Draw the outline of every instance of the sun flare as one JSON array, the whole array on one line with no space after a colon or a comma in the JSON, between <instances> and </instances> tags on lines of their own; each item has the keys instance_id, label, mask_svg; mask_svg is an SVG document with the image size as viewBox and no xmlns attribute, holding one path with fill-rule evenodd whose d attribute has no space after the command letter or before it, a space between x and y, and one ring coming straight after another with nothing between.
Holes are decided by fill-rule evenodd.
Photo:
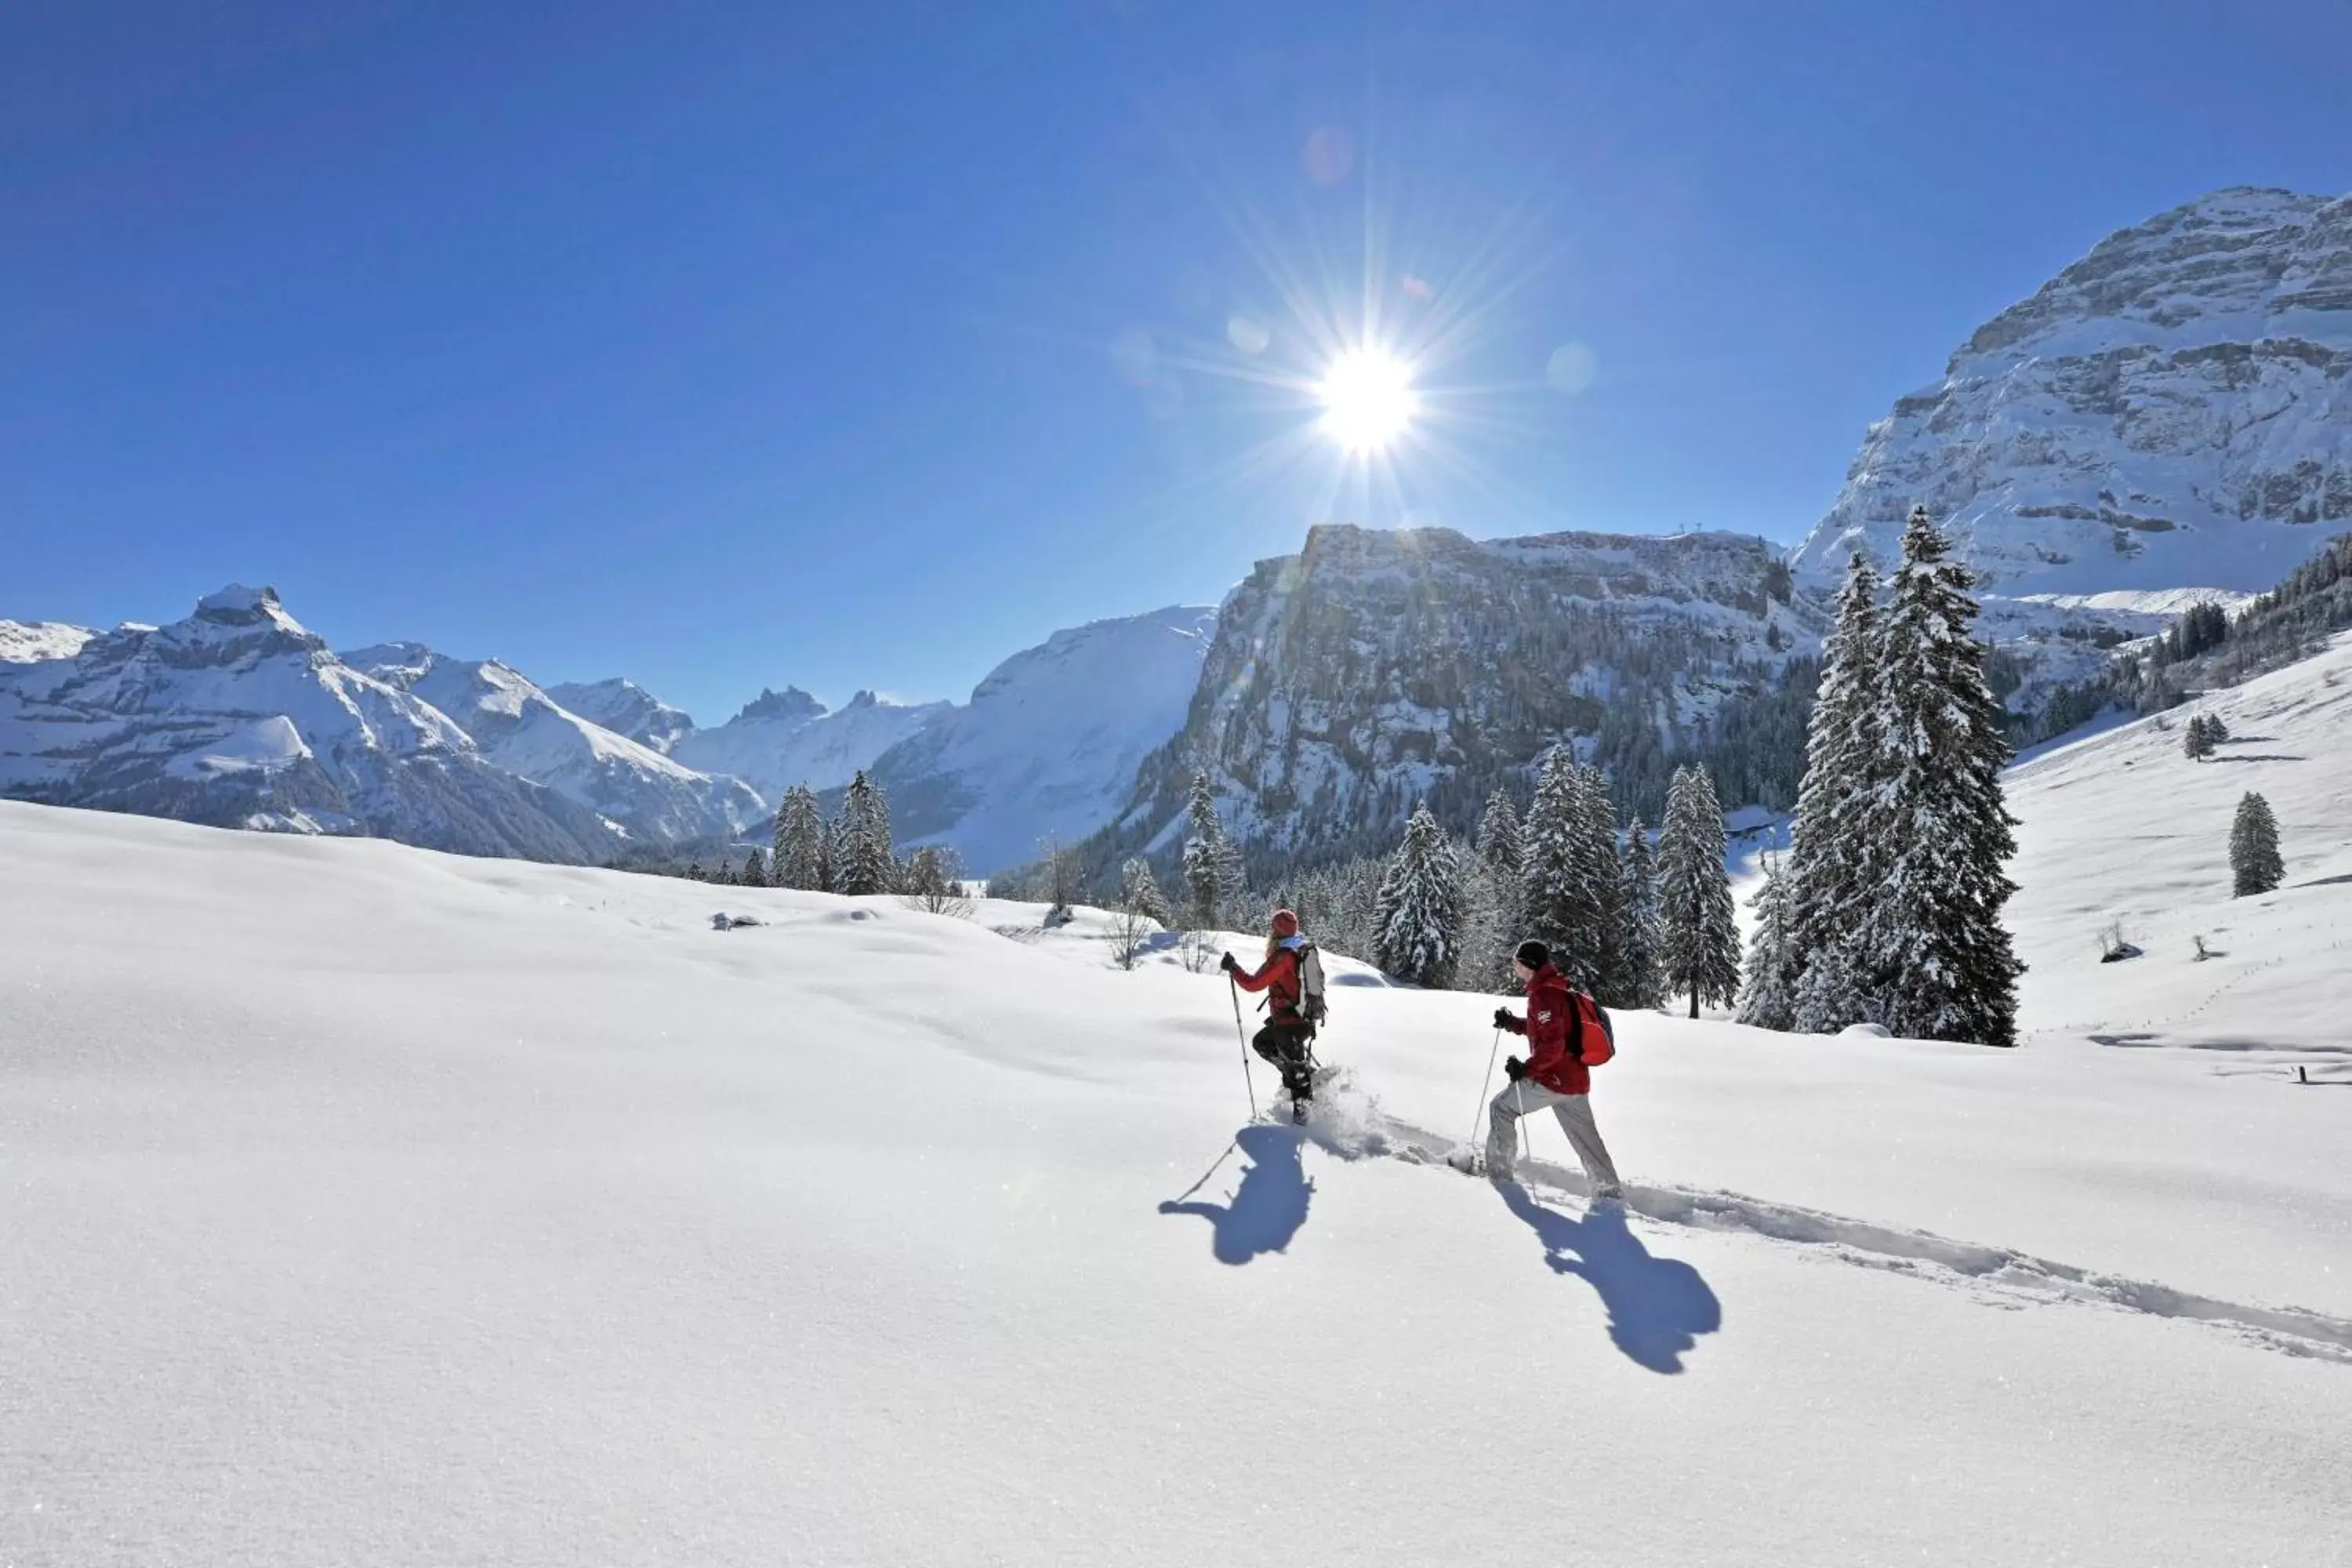
<instances>
[{"instance_id":1,"label":"sun flare","mask_svg":"<svg viewBox=\"0 0 2352 1568\"><path fill-rule=\"evenodd\" d=\"M1411 367L1399 358L1373 347L1360 347L1342 353L1329 363L1316 391L1324 409L1322 426L1327 435L1350 452L1369 454L1382 450L1405 432L1420 406L1412 386Z\"/></svg>"}]
</instances>

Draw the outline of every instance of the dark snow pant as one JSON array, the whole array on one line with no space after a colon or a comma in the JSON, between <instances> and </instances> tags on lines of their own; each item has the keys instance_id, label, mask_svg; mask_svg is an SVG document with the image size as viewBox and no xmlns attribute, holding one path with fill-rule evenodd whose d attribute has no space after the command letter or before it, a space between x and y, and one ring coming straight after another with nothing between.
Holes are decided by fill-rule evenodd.
<instances>
[{"instance_id":1,"label":"dark snow pant","mask_svg":"<svg viewBox=\"0 0 2352 1568\"><path fill-rule=\"evenodd\" d=\"M1295 1101L1303 1101L1311 1097L1312 1078L1308 1054L1311 1031L1305 1024L1270 1023L1258 1031L1252 1043L1257 1054L1279 1069L1284 1086Z\"/></svg>"}]
</instances>

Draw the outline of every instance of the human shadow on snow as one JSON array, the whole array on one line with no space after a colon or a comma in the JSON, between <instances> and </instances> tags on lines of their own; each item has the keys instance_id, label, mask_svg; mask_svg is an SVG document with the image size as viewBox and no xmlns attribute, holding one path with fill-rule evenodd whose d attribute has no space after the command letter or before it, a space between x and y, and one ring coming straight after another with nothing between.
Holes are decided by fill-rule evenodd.
<instances>
[{"instance_id":1,"label":"human shadow on snow","mask_svg":"<svg viewBox=\"0 0 2352 1568\"><path fill-rule=\"evenodd\" d=\"M1228 1266L1244 1266L1265 1253L1284 1251L1307 1220L1315 1184L1304 1175L1301 1160L1304 1133L1296 1128L1254 1125L1239 1130L1234 1142L1247 1160L1235 1190L1223 1205L1171 1200L1158 1205L1161 1215L1193 1215L1209 1220L1213 1227L1213 1256ZM1192 1190L1197 1191L1223 1163L1223 1155Z\"/></svg>"},{"instance_id":2,"label":"human shadow on snow","mask_svg":"<svg viewBox=\"0 0 2352 1568\"><path fill-rule=\"evenodd\" d=\"M1630 1229L1622 1205L1609 1202L1589 1210L1581 1220L1538 1203L1524 1186L1512 1182L1497 1187L1511 1213L1532 1229L1545 1247L1547 1262L1555 1272L1578 1276L1595 1288L1608 1314L1610 1337L1623 1354L1648 1370L1670 1375L1683 1371L1682 1356L1695 1349L1697 1336L1717 1331L1723 1322L1720 1302L1697 1269L1679 1259L1654 1258Z\"/></svg>"}]
</instances>

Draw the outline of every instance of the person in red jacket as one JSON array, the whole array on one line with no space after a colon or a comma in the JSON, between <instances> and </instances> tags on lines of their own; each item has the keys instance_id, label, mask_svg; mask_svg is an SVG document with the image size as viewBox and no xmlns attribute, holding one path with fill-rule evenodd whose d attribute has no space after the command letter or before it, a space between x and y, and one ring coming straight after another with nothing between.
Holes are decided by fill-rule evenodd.
<instances>
[{"instance_id":1,"label":"person in red jacket","mask_svg":"<svg viewBox=\"0 0 2352 1568\"><path fill-rule=\"evenodd\" d=\"M1267 1021L1251 1042L1256 1053L1277 1068L1292 1101L1293 1120L1303 1122L1312 1093L1312 1070L1309 1047L1314 1027L1301 1012L1301 952L1307 945L1295 913L1286 908L1273 912L1265 960L1256 971L1244 970L1229 952L1223 956L1220 966L1243 990L1268 994Z\"/></svg>"},{"instance_id":2,"label":"person in red jacket","mask_svg":"<svg viewBox=\"0 0 2352 1568\"><path fill-rule=\"evenodd\" d=\"M1514 1181L1518 1118L1550 1107L1580 1160L1593 1200L1622 1198L1622 1187L1589 1106L1590 1073L1582 1058L1582 1018L1567 981L1552 963L1546 944L1531 940L1522 943L1515 955L1513 972L1527 986L1528 1016L1524 1020L1501 1007L1494 1014L1496 1026L1528 1038L1528 1058L1509 1057L1505 1066L1510 1081L1491 1103L1485 1170L1490 1180L1501 1183Z\"/></svg>"}]
</instances>

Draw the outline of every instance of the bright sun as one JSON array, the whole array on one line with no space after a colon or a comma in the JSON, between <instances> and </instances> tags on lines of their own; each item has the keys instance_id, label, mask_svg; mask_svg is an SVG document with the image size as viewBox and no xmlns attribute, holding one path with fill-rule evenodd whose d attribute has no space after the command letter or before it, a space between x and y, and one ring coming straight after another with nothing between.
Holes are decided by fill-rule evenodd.
<instances>
[{"instance_id":1,"label":"bright sun","mask_svg":"<svg viewBox=\"0 0 2352 1568\"><path fill-rule=\"evenodd\" d=\"M1325 409L1321 428L1350 452L1371 453L1382 449L1404 432L1419 408L1419 400L1412 389L1410 366L1377 348L1359 348L1343 353L1330 363L1316 391Z\"/></svg>"}]
</instances>

